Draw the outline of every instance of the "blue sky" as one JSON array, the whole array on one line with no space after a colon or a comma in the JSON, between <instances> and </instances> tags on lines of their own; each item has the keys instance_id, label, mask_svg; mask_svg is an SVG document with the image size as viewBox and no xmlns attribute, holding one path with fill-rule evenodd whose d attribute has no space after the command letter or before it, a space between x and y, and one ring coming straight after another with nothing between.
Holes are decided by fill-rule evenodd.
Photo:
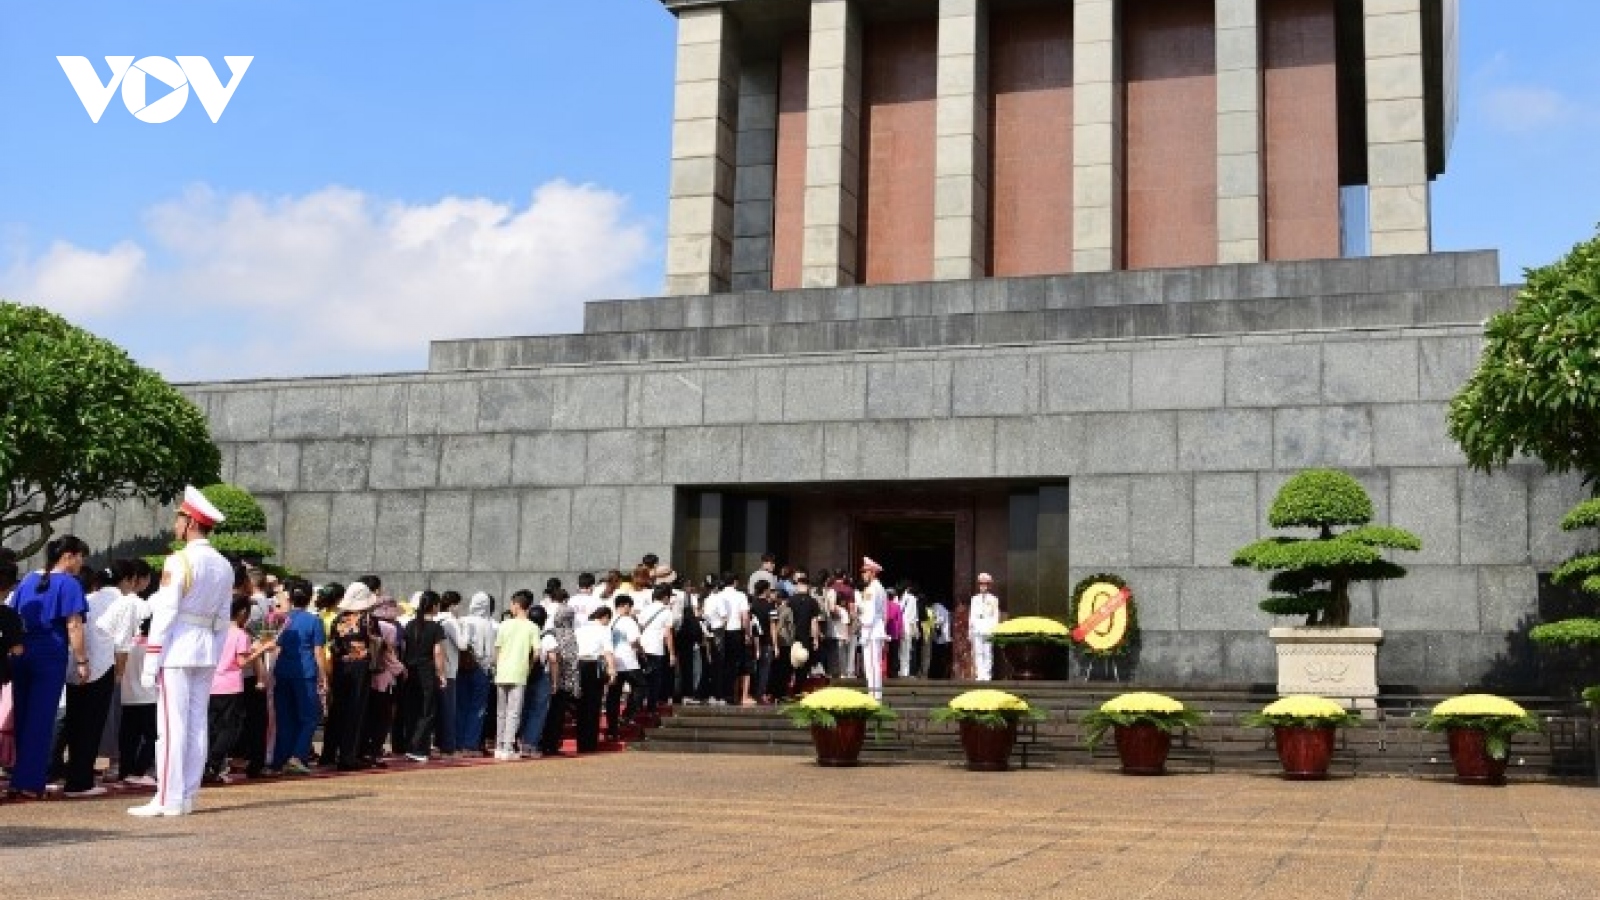
<instances>
[{"instance_id":1,"label":"blue sky","mask_svg":"<svg viewBox=\"0 0 1600 900\"><path fill-rule=\"evenodd\" d=\"M391 2L386 4L243 0L107 2L0 0L0 86L13 111L0 169L0 296L51 306L127 347L141 360L178 379L400 370L423 368L429 338L575 330L583 300L655 292L661 281L674 28L657 0ZM1449 171L1435 190L1436 244L1442 249L1499 248L1508 280L1591 234L1600 216L1600 183L1590 163L1600 128L1600 62L1587 43L1600 29L1600 5L1588 0L1463 0L1462 111ZM219 124L212 124L195 98L168 124L139 123L115 96L98 124L92 123L59 66L56 55L88 56L105 78L104 55L206 56L226 82L225 54L255 57Z\"/></svg>"}]
</instances>

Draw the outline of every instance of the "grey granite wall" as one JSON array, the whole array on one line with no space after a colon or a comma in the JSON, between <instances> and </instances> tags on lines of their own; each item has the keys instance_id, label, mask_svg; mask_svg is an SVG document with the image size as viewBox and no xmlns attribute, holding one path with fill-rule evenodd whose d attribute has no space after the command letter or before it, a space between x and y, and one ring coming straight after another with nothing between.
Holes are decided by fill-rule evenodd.
<instances>
[{"instance_id":1,"label":"grey granite wall","mask_svg":"<svg viewBox=\"0 0 1600 900\"><path fill-rule=\"evenodd\" d=\"M1228 566L1232 551L1266 533L1265 507L1288 474L1310 465L1346 468L1369 487L1381 519L1418 531L1425 543L1407 578L1360 594L1355 618L1387 629L1379 676L1388 683L1461 684L1480 678L1535 609L1535 576L1577 549L1556 522L1583 495L1578 483L1523 464L1492 476L1470 472L1444 431L1445 404L1476 365L1482 286L1437 286L1441 309L1473 310L1472 320L1418 327L1405 320L1367 327L1142 338L910 348L887 347L788 355L750 352L694 361L645 360L379 377L193 385L187 391L208 411L228 477L259 493L287 562L316 576L347 578L372 569L404 587L443 586L496 593L671 550L676 486L850 482L1032 478L1070 481L1072 577L1106 568L1124 574L1137 588L1147 643L1141 673L1151 679L1271 680L1275 665L1265 631L1273 622L1255 608L1266 579ZM98 546L146 536L166 522L157 510L88 511L71 524ZM1385 308L1404 318L1405 304L1392 299Z\"/></svg>"}]
</instances>

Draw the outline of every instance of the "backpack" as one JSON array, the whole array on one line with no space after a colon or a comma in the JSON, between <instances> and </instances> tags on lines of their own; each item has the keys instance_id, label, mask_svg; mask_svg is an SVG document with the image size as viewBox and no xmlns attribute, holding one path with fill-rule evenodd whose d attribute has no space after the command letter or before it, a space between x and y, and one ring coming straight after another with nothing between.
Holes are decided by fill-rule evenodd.
<instances>
[{"instance_id":1,"label":"backpack","mask_svg":"<svg viewBox=\"0 0 1600 900\"><path fill-rule=\"evenodd\" d=\"M459 621L457 625L458 630L465 634L468 646L458 651L458 673L462 674L476 672L482 668L472 644L476 629L469 627L465 621Z\"/></svg>"},{"instance_id":2,"label":"backpack","mask_svg":"<svg viewBox=\"0 0 1600 900\"><path fill-rule=\"evenodd\" d=\"M698 614L689 599L685 598L681 624L677 631L682 638L692 644L697 644L704 638L704 630Z\"/></svg>"},{"instance_id":3,"label":"backpack","mask_svg":"<svg viewBox=\"0 0 1600 900\"><path fill-rule=\"evenodd\" d=\"M776 634L779 645L788 645L793 643L795 638L795 623L792 609L788 606L784 606L779 613Z\"/></svg>"},{"instance_id":4,"label":"backpack","mask_svg":"<svg viewBox=\"0 0 1600 900\"><path fill-rule=\"evenodd\" d=\"M886 617L886 633L890 640L900 640L903 633L903 610L899 603L891 601L887 604Z\"/></svg>"}]
</instances>

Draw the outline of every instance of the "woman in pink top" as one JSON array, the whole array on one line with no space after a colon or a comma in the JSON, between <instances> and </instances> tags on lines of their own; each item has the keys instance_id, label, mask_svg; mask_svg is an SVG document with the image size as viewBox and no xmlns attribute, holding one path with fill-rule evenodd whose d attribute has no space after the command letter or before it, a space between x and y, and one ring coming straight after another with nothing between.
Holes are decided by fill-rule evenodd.
<instances>
[{"instance_id":1,"label":"woman in pink top","mask_svg":"<svg viewBox=\"0 0 1600 900\"><path fill-rule=\"evenodd\" d=\"M208 711L208 758L204 779L209 784L228 784L228 755L239 738L244 718L244 672L247 668L256 670L256 678L260 677L258 661L266 647L252 647L252 639L244 628L254 607L252 599L239 597L233 601L231 608L232 624L222 646L212 685Z\"/></svg>"}]
</instances>

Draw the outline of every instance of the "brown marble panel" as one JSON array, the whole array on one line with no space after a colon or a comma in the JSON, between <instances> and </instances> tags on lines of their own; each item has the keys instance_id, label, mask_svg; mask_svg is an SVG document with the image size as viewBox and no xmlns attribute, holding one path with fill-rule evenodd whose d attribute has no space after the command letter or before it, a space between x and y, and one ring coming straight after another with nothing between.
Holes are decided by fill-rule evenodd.
<instances>
[{"instance_id":1,"label":"brown marble panel","mask_svg":"<svg viewBox=\"0 0 1600 900\"><path fill-rule=\"evenodd\" d=\"M1339 257L1340 253L1338 96L1336 0L1279 0L1263 6L1264 121L1267 251L1269 260Z\"/></svg>"},{"instance_id":2,"label":"brown marble panel","mask_svg":"<svg viewBox=\"0 0 1600 900\"><path fill-rule=\"evenodd\" d=\"M1025 10L995 14L990 22L990 151L990 273L995 276L1019 276L1070 272L1073 242L1073 103L1072 8L1066 7Z\"/></svg>"},{"instance_id":3,"label":"brown marble panel","mask_svg":"<svg viewBox=\"0 0 1600 900\"><path fill-rule=\"evenodd\" d=\"M864 42L862 153L864 171L860 204L860 246L862 284L927 281L932 277L934 213L937 46L937 23L930 20L869 27Z\"/></svg>"},{"instance_id":4,"label":"brown marble panel","mask_svg":"<svg viewBox=\"0 0 1600 900\"><path fill-rule=\"evenodd\" d=\"M1216 89L1214 4L1209 0L1142 0L1124 5L1123 58L1126 77L1125 256L1128 269L1214 264L1217 260Z\"/></svg>"}]
</instances>

